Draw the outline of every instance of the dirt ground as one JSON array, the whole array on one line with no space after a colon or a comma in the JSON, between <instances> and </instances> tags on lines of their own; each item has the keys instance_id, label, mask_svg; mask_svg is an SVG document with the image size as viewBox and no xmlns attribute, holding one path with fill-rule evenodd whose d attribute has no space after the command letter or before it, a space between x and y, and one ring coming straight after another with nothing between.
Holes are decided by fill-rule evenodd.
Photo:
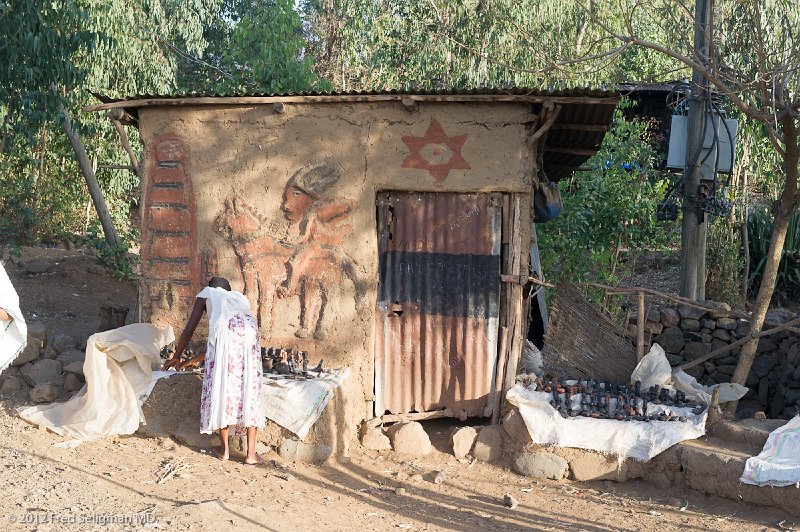
<instances>
[{"instance_id":1,"label":"dirt ground","mask_svg":"<svg viewBox=\"0 0 800 532\"><path fill-rule=\"evenodd\" d=\"M163 439L145 439L134 436L108 438L70 448L57 447L64 438L23 422L16 414L16 407L25 403L24 397L9 397L0 401L0 423L4 428L0 443L4 457L0 475L0 530L222 530L234 528L246 530L653 530L791 530L798 526L782 512L700 495L657 489L638 481L621 484L605 482L586 483L535 481L498 466L455 459L446 446L451 421L439 421L427 424L436 450L425 458L409 458L357 449L353 456L321 465L287 465L270 452L267 464L253 468L242 465L240 455L225 464L203 452ZM76 251L25 249L22 259L45 258L54 264L53 272L30 277L12 264L7 268L22 298L23 310L28 316L34 313L48 325L50 333L66 332L82 340L96 329L98 306L105 304L130 306L135 319L136 288L132 283L117 281L98 271L92 259ZM520 504L512 509L502 505L505 494L511 494ZM438 484L433 481L439 471L444 471L444 481Z\"/></svg>"}]
</instances>

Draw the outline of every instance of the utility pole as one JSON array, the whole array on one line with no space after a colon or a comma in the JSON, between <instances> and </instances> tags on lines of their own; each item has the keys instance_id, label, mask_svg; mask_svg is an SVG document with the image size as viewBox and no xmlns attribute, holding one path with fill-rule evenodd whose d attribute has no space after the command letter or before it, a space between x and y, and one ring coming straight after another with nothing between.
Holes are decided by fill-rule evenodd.
<instances>
[{"instance_id":1,"label":"utility pole","mask_svg":"<svg viewBox=\"0 0 800 532\"><path fill-rule=\"evenodd\" d=\"M715 170L715 157L711 157L710 165L701 163L705 155L704 142L708 135L707 130L709 117L708 92L709 83L701 71L694 69L687 129L686 161L685 166L686 178L683 184L681 282L680 295L695 300L705 299L707 215L700 207L701 183L703 179L713 179ZM711 14L712 0L696 0L694 48L695 60L706 67L710 66Z\"/></svg>"}]
</instances>

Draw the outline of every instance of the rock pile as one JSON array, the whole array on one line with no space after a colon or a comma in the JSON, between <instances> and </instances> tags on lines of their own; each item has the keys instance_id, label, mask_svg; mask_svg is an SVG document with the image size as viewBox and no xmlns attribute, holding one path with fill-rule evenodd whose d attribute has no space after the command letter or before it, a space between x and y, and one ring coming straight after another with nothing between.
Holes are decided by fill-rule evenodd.
<instances>
[{"instance_id":1,"label":"rock pile","mask_svg":"<svg viewBox=\"0 0 800 532\"><path fill-rule=\"evenodd\" d=\"M70 336L62 334L49 338L44 324L34 321L28 324L28 341L25 349L0 376L0 394L7 396L27 392L31 400L36 403L49 403L55 401L63 390L70 392L81 389L85 382L83 371L84 353L77 349L78 342Z\"/></svg>"},{"instance_id":2,"label":"rock pile","mask_svg":"<svg viewBox=\"0 0 800 532\"><path fill-rule=\"evenodd\" d=\"M696 360L713 351L733 343L747 336L750 332L750 322L733 316L730 307L724 304L712 303L718 309L709 311L686 305L648 310L646 326L646 341L661 344L672 367ZM790 418L800 411L800 335L789 331L783 331L759 339L757 354L746 382L749 392L739 403L739 416L750 417L757 411L763 411L771 418ZM737 347L727 353L686 370L704 385L730 382L738 361L741 348ZM767 316L767 321L782 323L794 317L784 312L773 312ZM628 329L635 339L636 318L632 317Z\"/></svg>"}]
</instances>

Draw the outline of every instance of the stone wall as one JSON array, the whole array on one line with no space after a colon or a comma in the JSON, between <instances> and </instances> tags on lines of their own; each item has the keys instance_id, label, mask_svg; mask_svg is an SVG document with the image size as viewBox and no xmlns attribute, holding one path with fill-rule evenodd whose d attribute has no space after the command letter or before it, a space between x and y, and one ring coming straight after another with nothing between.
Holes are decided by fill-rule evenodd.
<instances>
[{"instance_id":1,"label":"stone wall","mask_svg":"<svg viewBox=\"0 0 800 532\"><path fill-rule=\"evenodd\" d=\"M673 367L695 360L715 350L735 342L749 334L750 326L748 321L733 316L728 306L717 303L718 309L710 312L684 305L647 309L646 342L657 343L663 347ZM787 331L782 331L759 340L757 355L747 380L748 394L740 401L738 416L751 417L756 411L763 411L769 417L787 419L800 411L800 335ZM686 371L705 385L730 382L738 361L741 348L737 347L726 353ZM794 317L787 312L771 311L767 318L770 322L782 323ZM636 338L636 316L628 324L628 333Z\"/></svg>"}]
</instances>

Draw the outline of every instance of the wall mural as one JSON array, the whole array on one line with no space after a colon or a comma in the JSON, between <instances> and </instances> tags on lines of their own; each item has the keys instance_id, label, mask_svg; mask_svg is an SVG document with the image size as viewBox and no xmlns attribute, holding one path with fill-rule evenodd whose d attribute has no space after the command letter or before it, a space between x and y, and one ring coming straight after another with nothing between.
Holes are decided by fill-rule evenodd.
<instances>
[{"instance_id":1,"label":"wall mural","mask_svg":"<svg viewBox=\"0 0 800 532\"><path fill-rule=\"evenodd\" d=\"M270 234L259 234L260 228L268 225L240 196L229 196L215 221L215 231L227 240L238 260L244 283L244 292L256 310L262 332L270 338L274 324L274 311L276 298L299 297L300 305L299 327L294 334L299 338L325 339L322 323L328 306L330 290L347 279L354 285L356 310L360 313L365 311L366 284L353 259L343 248L343 241L353 230L348 220L353 209L353 201L334 197L330 194L341 175L337 164L329 162L301 168L286 182L280 207L286 223L286 238L277 238Z\"/></svg>"},{"instance_id":2,"label":"wall mural","mask_svg":"<svg viewBox=\"0 0 800 532\"><path fill-rule=\"evenodd\" d=\"M452 136L447 136L438 120L432 119L426 132L422 137L408 136L402 136L401 140L409 148L410 153L403 161L401 167L406 168L424 169L428 171L435 181L439 184L446 180L451 170L466 170L471 168L460 152L468 138L468 134Z\"/></svg>"}]
</instances>

